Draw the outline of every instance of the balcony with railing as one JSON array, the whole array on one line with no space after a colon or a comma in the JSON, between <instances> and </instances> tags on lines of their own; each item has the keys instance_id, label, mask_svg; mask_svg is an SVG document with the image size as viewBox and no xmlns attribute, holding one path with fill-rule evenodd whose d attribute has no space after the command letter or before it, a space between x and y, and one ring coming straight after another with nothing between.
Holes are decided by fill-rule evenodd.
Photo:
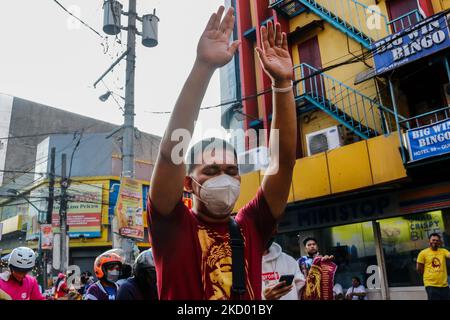
<instances>
[{"instance_id":1,"label":"balcony with railing","mask_svg":"<svg viewBox=\"0 0 450 320\"><path fill-rule=\"evenodd\" d=\"M294 67L295 85L294 92L297 100L304 100L325 112L358 136L363 139L367 139L382 134L388 134L395 131L395 113L389 108L381 104L374 98L367 96L351 87L307 64L301 64ZM405 120L403 116L399 116L401 120Z\"/></svg>"}]
</instances>

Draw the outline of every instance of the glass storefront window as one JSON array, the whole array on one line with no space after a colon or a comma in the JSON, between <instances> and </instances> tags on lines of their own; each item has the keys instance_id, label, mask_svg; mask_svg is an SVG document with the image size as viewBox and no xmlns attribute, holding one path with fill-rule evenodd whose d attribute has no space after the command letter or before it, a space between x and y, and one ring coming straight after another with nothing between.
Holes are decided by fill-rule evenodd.
<instances>
[{"instance_id":1,"label":"glass storefront window","mask_svg":"<svg viewBox=\"0 0 450 320\"><path fill-rule=\"evenodd\" d=\"M442 237L443 242L442 246L450 251L450 209L440 210L379 220L382 244L385 260L385 265L389 287L423 286L422 276L416 272L416 260L420 251L429 247L428 236L432 233L439 233ZM367 278L372 275L366 273L369 266L377 264L374 235L372 221L366 222L299 232L295 231L279 234L276 240L282 247L284 251L296 259L305 254L302 242L306 237L311 236L318 240L319 252L323 255L334 255L338 267L335 277L335 283L339 283L345 288L351 287L351 277L358 276L366 287ZM450 261L446 260L448 269L450 283Z\"/></svg>"},{"instance_id":2,"label":"glass storefront window","mask_svg":"<svg viewBox=\"0 0 450 320\"><path fill-rule=\"evenodd\" d=\"M429 246L428 236L432 233L437 233L441 234L443 242L443 247L449 248L450 244L450 209L442 211L435 211L380 220L380 225L383 249L385 257L386 269L389 287L422 286L423 284L422 277L416 272L416 260L419 252Z\"/></svg>"}]
</instances>

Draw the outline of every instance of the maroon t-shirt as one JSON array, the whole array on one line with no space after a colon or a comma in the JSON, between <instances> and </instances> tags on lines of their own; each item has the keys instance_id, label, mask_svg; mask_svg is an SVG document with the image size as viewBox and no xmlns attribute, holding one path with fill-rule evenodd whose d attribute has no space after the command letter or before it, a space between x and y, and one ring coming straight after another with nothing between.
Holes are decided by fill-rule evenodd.
<instances>
[{"instance_id":1,"label":"maroon t-shirt","mask_svg":"<svg viewBox=\"0 0 450 320\"><path fill-rule=\"evenodd\" d=\"M229 242L229 228L228 223L208 223L203 221L180 201L170 215L164 216L157 213L149 200L148 212L150 236L156 266L158 291L161 300L211 300L230 299L232 280L232 254ZM261 265L264 248L271 236L276 223L260 188L254 199L238 212L236 220L241 229L245 244L244 249L247 293L243 296L244 300L261 299Z\"/></svg>"}]
</instances>

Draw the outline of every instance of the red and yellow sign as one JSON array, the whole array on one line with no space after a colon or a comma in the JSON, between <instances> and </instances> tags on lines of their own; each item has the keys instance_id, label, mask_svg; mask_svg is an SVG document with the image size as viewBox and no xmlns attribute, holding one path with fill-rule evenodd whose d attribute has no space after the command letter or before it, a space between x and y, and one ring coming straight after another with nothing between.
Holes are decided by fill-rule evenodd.
<instances>
[{"instance_id":1,"label":"red and yellow sign","mask_svg":"<svg viewBox=\"0 0 450 320\"><path fill-rule=\"evenodd\" d=\"M102 184L79 184L73 183L66 192L70 197L67 207L67 224L69 227L69 236L72 238L77 238L81 236L85 238L93 238L101 236L101 224L102 202ZM59 232L60 222L59 212L60 208L60 204L55 202L52 216L53 232ZM60 190L58 189L54 192L58 195L60 194Z\"/></svg>"},{"instance_id":2,"label":"red and yellow sign","mask_svg":"<svg viewBox=\"0 0 450 320\"><path fill-rule=\"evenodd\" d=\"M41 243L42 249L47 250L51 250L53 245L53 229L51 224L42 224L41 227Z\"/></svg>"}]
</instances>

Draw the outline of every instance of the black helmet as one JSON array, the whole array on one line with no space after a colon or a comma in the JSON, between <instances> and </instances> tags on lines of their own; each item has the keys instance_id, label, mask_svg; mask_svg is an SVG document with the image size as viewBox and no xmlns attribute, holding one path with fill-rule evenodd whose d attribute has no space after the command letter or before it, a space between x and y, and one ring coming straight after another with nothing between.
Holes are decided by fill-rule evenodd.
<instances>
[{"instance_id":1,"label":"black helmet","mask_svg":"<svg viewBox=\"0 0 450 320\"><path fill-rule=\"evenodd\" d=\"M144 251L139 254L135 261L134 267L134 271L135 275L139 274L142 270L147 269L153 269L155 268L154 257L153 259L152 249L149 249Z\"/></svg>"}]
</instances>

